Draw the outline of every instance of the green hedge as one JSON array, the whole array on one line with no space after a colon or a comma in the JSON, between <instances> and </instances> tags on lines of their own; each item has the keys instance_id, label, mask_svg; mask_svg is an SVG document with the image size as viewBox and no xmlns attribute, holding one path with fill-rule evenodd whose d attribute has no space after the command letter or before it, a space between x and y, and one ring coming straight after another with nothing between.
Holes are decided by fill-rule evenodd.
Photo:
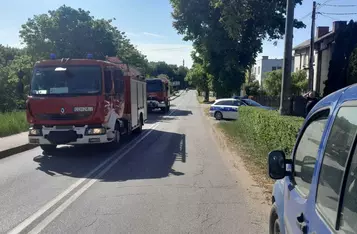
<instances>
[{"instance_id":1,"label":"green hedge","mask_svg":"<svg viewBox=\"0 0 357 234\"><path fill-rule=\"evenodd\" d=\"M303 118L287 116L282 116L276 111L270 111L254 107L239 107L238 120L220 123L220 127L229 135L235 139L238 144L241 144L253 153L258 162L262 165L266 165L267 156L266 154L272 150L280 149L285 151L288 158L292 150L296 140L296 136L304 120Z\"/></svg>"},{"instance_id":2,"label":"green hedge","mask_svg":"<svg viewBox=\"0 0 357 234\"><path fill-rule=\"evenodd\" d=\"M14 112L0 113L0 137L3 137L22 132L27 131L29 126L26 119L26 115L24 111L20 111L18 112Z\"/></svg>"}]
</instances>

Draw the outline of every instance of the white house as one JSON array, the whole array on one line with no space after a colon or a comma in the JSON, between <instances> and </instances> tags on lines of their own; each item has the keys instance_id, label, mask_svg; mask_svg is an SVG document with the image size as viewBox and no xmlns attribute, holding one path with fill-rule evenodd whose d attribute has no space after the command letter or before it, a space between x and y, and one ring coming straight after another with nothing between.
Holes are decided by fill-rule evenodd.
<instances>
[{"instance_id":1,"label":"white house","mask_svg":"<svg viewBox=\"0 0 357 234\"><path fill-rule=\"evenodd\" d=\"M262 86L262 84L267 72L270 72L276 70L282 69L283 63L283 59L269 59L269 57L267 56L262 56L262 58L257 60L256 63L252 69L252 73L255 77L255 79L259 81L260 86Z\"/></svg>"},{"instance_id":2,"label":"white house","mask_svg":"<svg viewBox=\"0 0 357 234\"><path fill-rule=\"evenodd\" d=\"M318 92L318 93L322 94L325 86L323 82L327 80L328 74L329 64L331 59L334 48L334 42L337 31L345 27L347 22L345 21L334 21L332 31L329 31L329 27L317 27L316 31L314 47L314 71L313 86L313 90ZM293 48L294 52L294 71L302 70L306 70L308 75L309 63L310 40L306 40Z\"/></svg>"}]
</instances>

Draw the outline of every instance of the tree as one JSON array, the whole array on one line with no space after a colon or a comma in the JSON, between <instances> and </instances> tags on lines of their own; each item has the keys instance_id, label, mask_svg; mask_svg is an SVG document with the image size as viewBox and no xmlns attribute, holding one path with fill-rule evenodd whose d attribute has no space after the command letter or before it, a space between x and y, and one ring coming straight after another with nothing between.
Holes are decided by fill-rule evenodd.
<instances>
[{"instance_id":1,"label":"tree","mask_svg":"<svg viewBox=\"0 0 357 234\"><path fill-rule=\"evenodd\" d=\"M350 66L352 60L353 62L355 58L353 52L357 45L357 22L350 21L346 28L338 32L335 38L335 46L329 66L328 78L325 84L324 93L323 95L325 96L333 92L338 90L351 84L355 81L353 77L349 78L349 77L353 71L355 69Z\"/></svg>"},{"instance_id":2,"label":"tree","mask_svg":"<svg viewBox=\"0 0 357 234\"><path fill-rule=\"evenodd\" d=\"M25 23L20 31L20 36L25 43L31 55L37 59L42 58L48 58L50 53L55 53L58 57L85 58L87 53L92 53L95 58L103 59L107 56L119 56L121 60L143 69L145 71L147 68L147 62L146 57L139 52L130 42L126 37L124 33L119 31L116 27L110 25L114 19L104 20L106 19L96 19L90 15L90 12L82 9L77 10L67 6L63 5L56 10L50 11L46 14L36 15Z\"/></svg>"},{"instance_id":3,"label":"tree","mask_svg":"<svg viewBox=\"0 0 357 234\"><path fill-rule=\"evenodd\" d=\"M348 79L350 84L352 84L357 83L357 45L356 47L352 53L350 57L349 65L348 72L349 70Z\"/></svg>"},{"instance_id":4,"label":"tree","mask_svg":"<svg viewBox=\"0 0 357 234\"><path fill-rule=\"evenodd\" d=\"M213 75L213 88L218 98L226 95L230 95L235 92L239 92L241 84L244 82L244 72L249 64L251 64L251 59L245 57L237 40L232 40L220 22L221 15L220 10L211 5L211 2L206 0L197 0L193 1L185 0L170 0L174 10L172 14L174 21L173 26L179 33L184 35L184 40L188 40L193 41L194 50L193 55L194 61L197 57L202 61L200 63L208 74Z\"/></svg>"},{"instance_id":5,"label":"tree","mask_svg":"<svg viewBox=\"0 0 357 234\"><path fill-rule=\"evenodd\" d=\"M199 96L203 91L205 94L205 101L208 102L209 100L209 93L210 89L209 88L212 77L211 75L207 74L206 70L205 69L201 64L196 63L195 62L190 70L189 70L185 79L189 84L194 86L198 90Z\"/></svg>"},{"instance_id":6,"label":"tree","mask_svg":"<svg viewBox=\"0 0 357 234\"><path fill-rule=\"evenodd\" d=\"M259 81L255 80L251 82L250 82L245 85L245 89L246 95L251 96L255 96L259 94L260 84L259 86Z\"/></svg>"},{"instance_id":7,"label":"tree","mask_svg":"<svg viewBox=\"0 0 357 234\"><path fill-rule=\"evenodd\" d=\"M281 88L282 74L282 70L276 70L267 73L263 83L264 83L264 88L268 95L273 96L280 96ZM300 95L305 91L307 91L308 85L307 75L305 71L301 70L296 72L292 73L292 95Z\"/></svg>"}]
</instances>

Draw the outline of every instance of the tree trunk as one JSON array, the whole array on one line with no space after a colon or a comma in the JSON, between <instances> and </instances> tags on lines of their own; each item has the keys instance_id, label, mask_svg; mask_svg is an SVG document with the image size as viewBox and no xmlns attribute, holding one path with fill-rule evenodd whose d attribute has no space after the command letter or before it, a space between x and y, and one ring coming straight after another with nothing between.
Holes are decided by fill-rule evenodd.
<instances>
[{"instance_id":1,"label":"tree trunk","mask_svg":"<svg viewBox=\"0 0 357 234\"><path fill-rule=\"evenodd\" d=\"M204 102L209 102L209 91L208 87L207 87L204 92L205 92Z\"/></svg>"}]
</instances>

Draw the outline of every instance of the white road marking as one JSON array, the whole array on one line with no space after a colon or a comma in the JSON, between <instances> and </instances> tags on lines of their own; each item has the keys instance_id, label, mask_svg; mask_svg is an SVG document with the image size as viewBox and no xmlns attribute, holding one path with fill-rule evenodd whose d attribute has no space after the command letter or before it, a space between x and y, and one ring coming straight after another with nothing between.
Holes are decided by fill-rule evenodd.
<instances>
[{"instance_id":1,"label":"white road marking","mask_svg":"<svg viewBox=\"0 0 357 234\"><path fill-rule=\"evenodd\" d=\"M29 233L39 233L62 212L72 203L85 191L98 180L96 179L100 177L105 173L136 146L139 143L145 138L156 128L160 125L160 122L155 124L151 127L147 133L140 138L133 144L126 145L124 148L116 152L90 172L83 178L79 180L59 195L42 207L36 212L32 215L26 219L8 233L9 234L16 234L21 232L47 211L55 205L62 199L79 186L84 182L105 165L115 157L119 154L120 156L112 162L100 172L95 178L91 179L80 189L68 199L65 201L43 220ZM165 116L170 116L175 113L178 109L175 109ZM121 154L122 150L125 152Z\"/></svg>"}]
</instances>

